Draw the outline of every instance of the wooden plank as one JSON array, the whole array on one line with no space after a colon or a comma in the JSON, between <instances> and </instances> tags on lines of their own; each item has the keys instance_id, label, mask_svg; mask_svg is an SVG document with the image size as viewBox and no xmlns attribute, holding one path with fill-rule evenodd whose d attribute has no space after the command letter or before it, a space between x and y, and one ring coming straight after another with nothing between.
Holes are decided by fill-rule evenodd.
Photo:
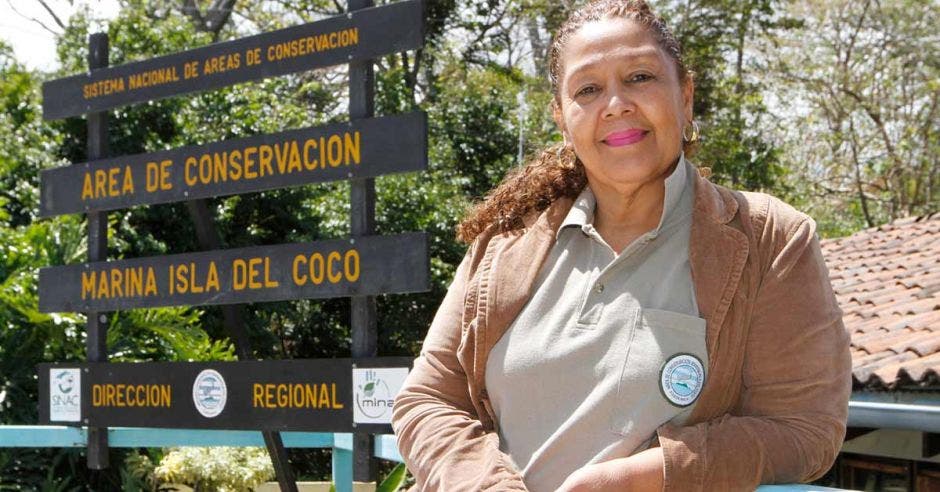
<instances>
[{"instance_id":1,"label":"wooden plank","mask_svg":"<svg viewBox=\"0 0 940 492\"><path fill-rule=\"evenodd\" d=\"M371 430L382 433L390 432L391 406L412 362L411 357L356 359L352 358L191 363L185 362L43 364L38 366L40 389L40 424L62 423L61 400L64 395L80 395L80 399L73 402L80 410L81 423L91 426L286 431L350 432L362 423L368 423ZM81 376L69 381L68 391L62 392L60 374L76 370ZM361 369L367 365L370 377L364 378Z\"/></svg>"},{"instance_id":2,"label":"wooden plank","mask_svg":"<svg viewBox=\"0 0 940 492\"><path fill-rule=\"evenodd\" d=\"M42 268L39 275L39 307L42 312L98 311L178 305L210 305L299 299L344 297L386 293L422 292L429 289L429 252L426 232L231 249Z\"/></svg>"},{"instance_id":3,"label":"wooden plank","mask_svg":"<svg viewBox=\"0 0 940 492\"><path fill-rule=\"evenodd\" d=\"M142 61L117 66L107 69L49 81L43 84L43 117L48 120L63 118L176 95L219 88L243 82L345 63L354 60L367 59L420 47L424 41L424 21L422 1L406 0L301 25Z\"/></svg>"},{"instance_id":4,"label":"wooden plank","mask_svg":"<svg viewBox=\"0 0 940 492\"><path fill-rule=\"evenodd\" d=\"M345 123L299 129L277 133L191 146L150 153L115 157L41 171L40 216L120 209L138 205L166 203L255 192L321 182L372 177L393 173L425 170L427 166L427 116L421 112L357 120Z\"/></svg>"}]
</instances>

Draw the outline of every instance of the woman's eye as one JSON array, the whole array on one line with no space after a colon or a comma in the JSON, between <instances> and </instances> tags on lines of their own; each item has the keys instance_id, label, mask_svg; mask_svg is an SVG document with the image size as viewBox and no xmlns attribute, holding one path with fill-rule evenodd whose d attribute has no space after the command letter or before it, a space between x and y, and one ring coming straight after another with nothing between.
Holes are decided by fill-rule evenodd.
<instances>
[{"instance_id":1,"label":"woman's eye","mask_svg":"<svg viewBox=\"0 0 940 492\"><path fill-rule=\"evenodd\" d=\"M598 89L594 86L586 86L576 91L575 97L587 96L595 93Z\"/></svg>"},{"instance_id":2,"label":"woman's eye","mask_svg":"<svg viewBox=\"0 0 940 492\"><path fill-rule=\"evenodd\" d=\"M645 73L638 73L630 76L627 80L627 82L644 82L650 80L654 78L651 74Z\"/></svg>"}]
</instances>

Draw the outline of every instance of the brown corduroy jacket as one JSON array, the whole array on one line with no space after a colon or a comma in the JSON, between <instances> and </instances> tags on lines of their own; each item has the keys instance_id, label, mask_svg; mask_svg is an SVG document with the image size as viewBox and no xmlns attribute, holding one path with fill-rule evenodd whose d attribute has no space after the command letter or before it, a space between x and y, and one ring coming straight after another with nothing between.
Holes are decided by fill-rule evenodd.
<instances>
[{"instance_id":1,"label":"brown corduroy jacket","mask_svg":"<svg viewBox=\"0 0 940 492\"><path fill-rule=\"evenodd\" d=\"M663 450L665 491L752 490L759 484L810 481L826 472L842 445L851 386L849 344L811 219L778 200L762 194L731 191L698 176L695 185L689 257L699 311L706 321L706 344L710 371L692 414L682 428L665 424L656 431ZM484 381L488 354L528 300L537 275L555 240L555 233L573 202L561 198L516 232L499 234L484 232L471 246L428 332L421 353L394 405L393 422L400 452L417 481L417 490L437 491L526 490L521 474L501 450Z\"/></svg>"}]
</instances>

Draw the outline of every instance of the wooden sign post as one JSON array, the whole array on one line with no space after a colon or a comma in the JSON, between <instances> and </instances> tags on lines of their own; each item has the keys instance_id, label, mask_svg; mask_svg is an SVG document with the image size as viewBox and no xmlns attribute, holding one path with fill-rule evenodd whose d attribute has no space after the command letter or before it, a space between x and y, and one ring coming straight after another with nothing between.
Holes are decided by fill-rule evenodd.
<instances>
[{"instance_id":1,"label":"wooden sign post","mask_svg":"<svg viewBox=\"0 0 940 492\"><path fill-rule=\"evenodd\" d=\"M403 380L411 360L377 358L375 295L429 290L429 256L427 235L419 232L376 237L374 176L427 169L427 117L420 112L374 118L374 57L420 47L424 37L424 9L421 0L407 0L373 8L371 0L350 0L348 13L320 21L115 67L108 67L108 39L104 33L89 37L89 72L45 83L43 109L46 120L88 114L88 161L41 173L41 216L85 212L88 223L88 263L48 267L40 270L39 305L42 312L79 311L87 314L87 364L40 365L41 417L45 422L88 425L88 466L97 470L108 467L108 425L262 430L282 490L297 491L279 430L354 431L354 478L363 481L374 480L371 433L388 432L393 388ZM340 63L349 63L349 122L127 156L107 155L107 109ZM205 199L345 179L351 180L351 237L344 239L232 249L224 249ZM106 329L110 310L176 305L221 305L225 326L236 345L240 362L107 364ZM249 362L252 355L239 306L244 302L351 297L352 359ZM107 261L107 211L134 206L185 201L195 224L203 252Z\"/></svg>"},{"instance_id":2,"label":"wooden sign post","mask_svg":"<svg viewBox=\"0 0 940 492\"><path fill-rule=\"evenodd\" d=\"M183 363L173 362L54 364L39 365L40 399L40 421L44 424L67 424L74 421L61 400L72 397L81 409L82 421L91 426L104 426L281 431L344 432L364 431L389 433L390 425L376 422L390 416L395 395L390 389L407 376L412 360L408 357L373 357L364 359L342 358L333 359Z\"/></svg>"}]
</instances>

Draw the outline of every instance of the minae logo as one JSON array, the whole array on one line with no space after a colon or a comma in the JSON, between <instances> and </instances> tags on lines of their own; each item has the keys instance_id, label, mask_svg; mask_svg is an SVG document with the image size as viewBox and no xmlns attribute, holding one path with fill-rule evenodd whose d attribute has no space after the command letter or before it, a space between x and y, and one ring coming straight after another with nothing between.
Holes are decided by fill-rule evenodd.
<instances>
[{"instance_id":1,"label":"minae logo","mask_svg":"<svg viewBox=\"0 0 940 492\"><path fill-rule=\"evenodd\" d=\"M390 413L392 407L394 403L394 397L388 385L382 378L378 377L375 371L365 371L365 383L357 386L358 390L356 394L356 404L360 411L366 416L374 419L382 417L385 413Z\"/></svg>"}]
</instances>

